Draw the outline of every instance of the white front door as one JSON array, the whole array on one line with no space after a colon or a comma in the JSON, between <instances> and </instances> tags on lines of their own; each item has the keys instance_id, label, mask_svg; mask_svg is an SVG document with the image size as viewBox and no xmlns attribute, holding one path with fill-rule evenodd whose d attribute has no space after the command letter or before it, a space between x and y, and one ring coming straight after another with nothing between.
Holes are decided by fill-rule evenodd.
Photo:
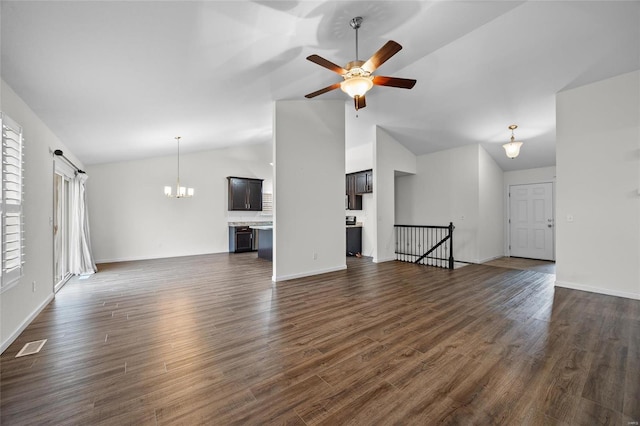
<instances>
[{"instance_id":1,"label":"white front door","mask_svg":"<svg viewBox=\"0 0 640 426\"><path fill-rule=\"evenodd\" d=\"M510 256L546 260L554 260L554 226L553 203L553 188L552 183L540 183L538 184L514 185L509 186L510 230Z\"/></svg>"}]
</instances>

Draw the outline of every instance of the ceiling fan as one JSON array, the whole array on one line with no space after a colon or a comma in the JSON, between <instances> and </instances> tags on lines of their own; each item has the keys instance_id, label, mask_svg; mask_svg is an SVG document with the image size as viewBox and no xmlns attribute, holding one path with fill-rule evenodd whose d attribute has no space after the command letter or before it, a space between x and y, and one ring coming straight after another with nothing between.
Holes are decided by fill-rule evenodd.
<instances>
[{"instance_id":1,"label":"ceiling fan","mask_svg":"<svg viewBox=\"0 0 640 426\"><path fill-rule=\"evenodd\" d=\"M350 21L350 25L356 32L356 60L349 62L344 68L315 54L307 57L308 60L326 68L342 76L344 80L304 96L308 99L339 88L354 99L354 105L356 110L366 107L365 93L375 85L411 89L415 84L417 80L383 76L371 75L377 68L401 50L402 46L394 41L390 40L366 61L358 61L358 31L363 21L363 17L355 17Z\"/></svg>"}]
</instances>

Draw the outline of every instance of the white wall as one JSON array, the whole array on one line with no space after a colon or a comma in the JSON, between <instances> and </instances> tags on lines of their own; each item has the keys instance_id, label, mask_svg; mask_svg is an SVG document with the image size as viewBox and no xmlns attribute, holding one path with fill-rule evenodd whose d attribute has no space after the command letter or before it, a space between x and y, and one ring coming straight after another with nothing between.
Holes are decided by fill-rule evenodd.
<instances>
[{"instance_id":1,"label":"white wall","mask_svg":"<svg viewBox=\"0 0 640 426\"><path fill-rule=\"evenodd\" d=\"M376 126L369 117L358 118L362 111L358 112L354 110L353 102L344 102L345 122L345 145L347 152L361 148L365 150L361 159L354 157L347 159L346 165L348 172L353 172L363 170L362 166L366 169L371 168L373 159L371 148L376 138ZM353 162L363 161L365 164L358 165L352 167ZM369 145L369 148L365 148L364 145ZM365 116L367 112L363 110ZM369 163L368 167L365 163Z\"/></svg>"},{"instance_id":2,"label":"white wall","mask_svg":"<svg viewBox=\"0 0 640 426\"><path fill-rule=\"evenodd\" d=\"M509 187L513 185L521 185L541 183L552 183L553 187L554 220L555 218L556 194L556 166L545 167L504 172L504 192L503 196L504 200L503 226L504 232L504 255L509 256L509 225L508 221L509 217ZM554 254L555 252L555 228L554 230Z\"/></svg>"},{"instance_id":3,"label":"white wall","mask_svg":"<svg viewBox=\"0 0 640 426\"><path fill-rule=\"evenodd\" d=\"M480 221L479 190L479 145L469 145L417 157L417 170L415 176L403 176L397 178L396 210L398 223L414 225L447 225L452 221L455 227L454 236L454 259L476 263L480 261L479 254L478 230Z\"/></svg>"},{"instance_id":4,"label":"white wall","mask_svg":"<svg viewBox=\"0 0 640 426\"><path fill-rule=\"evenodd\" d=\"M162 193L165 185L175 185L177 156L160 157L141 160L88 166L87 171L89 178L87 185L93 252L97 262L102 262L169 257L224 252L228 251L228 221L271 219L254 212L228 212L227 207L227 176L251 177L265 179L263 191L268 192L272 187L272 149L270 144L260 144L189 154L181 154L180 184L195 188L195 197L182 199L168 198Z\"/></svg>"},{"instance_id":5,"label":"white wall","mask_svg":"<svg viewBox=\"0 0 640 426\"><path fill-rule=\"evenodd\" d=\"M555 182L556 178L556 166L546 167L504 172L504 181L506 189L511 185L528 184L550 182Z\"/></svg>"},{"instance_id":6,"label":"white wall","mask_svg":"<svg viewBox=\"0 0 640 426\"><path fill-rule=\"evenodd\" d=\"M25 152L24 197L23 209L25 224L26 261L23 276L17 284L0 295L0 352L4 351L37 314L53 299L53 231L52 227L53 207L53 167L54 161L51 152L60 148L69 159L82 168L82 164L74 156L25 103L15 93L5 82L1 80L0 95L0 109L23 127ZM32 290L35 281L35 291Z\"/></svg>"},{"instance_id":7,"label":"white wall","mask_svg":"<svg viewBox=\"0 0 640 426\"><path fill-rule=\"evenodd\" d=\"M373 160L374 154L373 152L374 146L373 142L359 145L346 149L345 159L346 173L352 173L373 168Z\"/></svg>"},{"instance_id":8,"label":"white wall","mask_svg":"<svg viewBox=\"0 0 640 426\"><path fill-rule=\"evenodd\" d=\"M275 102L274 135L274 250L273 280L278 281L327 272L346 268L346 242L344 209L345 179L345 117L343 101L297 101L279 101Z\"/></svg>"},{"instance_id":9,"label":"white wall","mask_svg":"<svg viewBox=\"0 0 640 426\"><path fill-rule=\"evenodd\" d=\"M640 74L640 70L557 94L557 203L556 220L557 228L556 285L588 291L640 299Z\"/></svg>"},{"instance_id":10,"label":"white wall","mask_svg":"<svg viewBox=\"0 0 640 426\"><path fill-rule=\"evenodd\" d=\"M478 257L480 264L504 255L504 202L503 185L504 174L502 170L484 148L478 145L479 161L479 197Z\"/></svg>"},{"instance_id":11,"label":"white wall","mask_svg":"<svg viewBox=\"0 0 640 426\"><path fill-rule=\"evenodd\" d=\"M395 206L397 202L395 187L396 172L407 173L416 173L416 157L383 129L377 126L374 154L374 172L373 191L374 207L372 213L378 224L374 228L373 240L376 242L372 253L374 262L383 262L395 259L395 240L394 225L397 224Z\"/></svg>"}]
</instances>

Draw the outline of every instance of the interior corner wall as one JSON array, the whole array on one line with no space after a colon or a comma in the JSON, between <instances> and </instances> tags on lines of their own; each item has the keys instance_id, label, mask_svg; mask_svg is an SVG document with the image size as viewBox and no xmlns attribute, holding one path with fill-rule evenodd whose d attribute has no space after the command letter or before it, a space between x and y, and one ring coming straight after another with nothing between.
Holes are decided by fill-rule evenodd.
<instances>
[{"instance_id":1,"label":"interior corner wall","mask_svg":"<svg viewBox=\"0 0 640 426\"><path fill-rule=\"evenodd\" d=\"M344 209L345 201L345 124L344 101L283 100L275 102L274 115L274 220L273 281L280 281L338 270L346 268L346 245Z\"/></svg>"},{"instance_id":2,"label":"interior corner wall","mask_svg":"<svg viewBox=\"0 0 640 426\"><path fill-rule=\"evenodd\" d=\"M0 294L0 352L4 351L19 335L37 315L54 297L53 231L52 226L53 214L54 160L51 152L56 149L61 149L67 157L80 167L83 165L74 156L40 119L36 114L5 82L0 81L0 109L23 127L25 152L24 159L24 202L23 206L26 255L23 275L17 284Z\"/></svg>"},{"instance_id":3,"label":"interior corner wall","mask_svg":"<svg viewBox=\"0 0 640 426\"><path fill-rule=\"evenodd\" d=\"M479 155L478 163L479 165L479 183L478 252L479 264L504 256L504 215L503 217L504 205L503 189L504 181L504 172L482 146L478 145Z\"/></svg>"},{"instance_id":4,"label":"interior corner wall","mask_svg":"<svg viewBox=\"0 0 640 426\"><path fill-rule=\"evenodd\" d=\"M395 238L394 227L396 223L395 208L397 201L395 191L396 172L412 174L416 172L416 157L383 129L377 126L374 154L374 168L373 191L374 208L372 214L376 221L373 238L375 245L372 252L374 263L395 260Z\"/></svg>"},{"instance_id":5,"label":"interior corner wall","mask_svg":"<svg viewBox=\"0 0 640 426\"><path fill-rule=\"evenodd\" d=\"M559 93L556 98L557 124L557 146L556 151L557 185L556 233L557 239L556 270L556 285L576 289L636 299L640 299L640 79L640 70Z\"/></svg>"},{"instance_id":6,"label":"interior corner wall","mask_svg":"<svg viewBox=\"0 0 640 426\"><path fill-rule=\"evenodd\" d=\"M452 221L455 227L454 234L454 259L476 263L480 262L479 253L478 231L480 218L479 195L479 145L469 145L424 155L417 156L417 170L415 176L402 176L397 178L396 210L398 222L413 225L447 225Z\"/></svg>"},{"instance_id":7,"label":"interior corner wall","mask_svg":"<svg viewBox=\"0 0 640 426\"><path fill-rule=\"evenodd\" d=\"M89 178L87 182L89 213L93 253L97 263L228 252L228 221L238 215L228 211L227 176L236 176L265 179L264 188L272 187L272 150L270 142L181 155L180 184L195 188L195 196L191 198L167 198L162 191L165 185L176 185L176 156L159 157L139 160L87 166ZM256 219L260 213L248 212L253 215L245 220Z\"/></svg>"}]
</instances>

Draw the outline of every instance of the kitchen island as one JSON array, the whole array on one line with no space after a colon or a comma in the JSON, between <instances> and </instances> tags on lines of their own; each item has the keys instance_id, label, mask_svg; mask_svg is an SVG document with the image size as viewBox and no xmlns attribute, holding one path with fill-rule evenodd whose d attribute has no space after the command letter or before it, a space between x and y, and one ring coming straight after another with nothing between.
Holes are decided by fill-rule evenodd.
<instances>
[{"instance_id":1,"label":"kitchen island","mask_svg":"<svg viewBox=\"0 0 640 426\"><path fill-rule=\"evenodd\" d=\"M273 225L254 225L249 228L257 230L258 234L258 257L272 262L273 252Z\"/></svg>"}]
</instances>

